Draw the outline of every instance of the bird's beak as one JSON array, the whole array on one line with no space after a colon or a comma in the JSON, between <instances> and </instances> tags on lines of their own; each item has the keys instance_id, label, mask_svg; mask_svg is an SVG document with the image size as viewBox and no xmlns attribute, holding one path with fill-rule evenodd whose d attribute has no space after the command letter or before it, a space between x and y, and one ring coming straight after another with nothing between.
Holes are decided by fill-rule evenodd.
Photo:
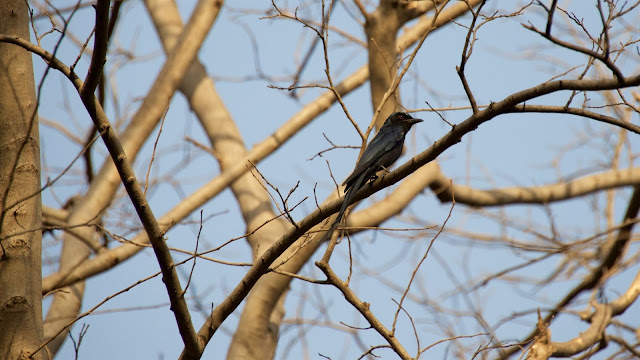
<instances>
[{"instance_id":1,"label":"bird's beak","mask_svg":"<svg viewBox=\"0 0 640 360\"><path fill-rule=\"evenodd\" d=\"M411 118L413 119L408 119L407 121L412 125L422 122L424 121L421 119Z\"/></svg>"}]
</instances>

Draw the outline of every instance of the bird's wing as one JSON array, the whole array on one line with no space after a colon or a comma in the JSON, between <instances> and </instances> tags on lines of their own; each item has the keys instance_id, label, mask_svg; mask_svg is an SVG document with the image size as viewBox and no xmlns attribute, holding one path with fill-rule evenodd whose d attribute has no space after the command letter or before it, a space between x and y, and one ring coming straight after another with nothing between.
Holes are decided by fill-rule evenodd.
<instances>
[{"instance_id":1,"label":"bird's wing","mask_svg":"<svg viewBox=\"0 0 640 360\"><path fill-rule=\"evenodd\" d=\"M355 178L368 169L381 157L388 152L397 144L403 140L403 133L401 128L395 127L383 127L368 145L353 171L342 184L344 185L353 181ZM372 169L373 171L377 171L379 169Z\"/></svg>"}]
</instances>

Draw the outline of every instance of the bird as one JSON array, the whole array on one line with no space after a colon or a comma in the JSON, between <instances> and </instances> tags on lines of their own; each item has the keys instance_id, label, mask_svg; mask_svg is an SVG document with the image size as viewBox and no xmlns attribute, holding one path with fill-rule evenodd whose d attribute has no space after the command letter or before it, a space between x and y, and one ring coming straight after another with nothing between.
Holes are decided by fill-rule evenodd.
<instances>
[{"instance_id":1,"label":"bird","mask_svg":"<svg viewBox=\"0 0 640 360\"><path fill-rule=\"evenodd\" d=\"M345 186L345 190L344 200L336 218L330 228L318 242L323 242L329 238L337 226L341 221L345 211L352 201L354 194L371 180L377 179L376 173L381 170L386 170L399 158L402 153L405 137L413 125L423 121L424 120L414 118L407 113L401 112L393 112L386 120L378 132L365 149L351 174L341 184Z\"/></svg>"}]
</instances>

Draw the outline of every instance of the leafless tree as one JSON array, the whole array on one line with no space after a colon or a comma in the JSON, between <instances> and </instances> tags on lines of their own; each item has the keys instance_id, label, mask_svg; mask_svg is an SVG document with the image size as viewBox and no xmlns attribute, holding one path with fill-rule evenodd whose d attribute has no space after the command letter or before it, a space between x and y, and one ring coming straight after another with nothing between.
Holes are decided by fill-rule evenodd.
<instances>
[{"instance_id":1,"label":"leafless tree","mask_svg":"<svg viewBox=\"0 0 640 360\"><path fill-rule=\"evenodd\" d=\"M636 358L640 356L640 319L637 315L640 291L640 249L634 232L640 209L640 169L638 165L640 82L638 55L640 3L607 0L513 2L424 0L224 3L220 0L199 0L184 23L185 5L170 0L120 1L78 1L65 5L50 2L9 0L0 4L0 205L0 358L54 358L68 338L78 359L92 330L83 324L112 300L149 282L161 284L169 301L158 306L170 310L183 346L180 359L226 356L230 359L305 358L530 358ZM351 211L328 243L320 243L343 201L337 167L345 147L363 148L390 113L403 110L429 120L430 137L416 129L401 161L355 194L363 209ZM98 274L120 286L100 301L91 301L88 286ZM163 139L175 136L175 122L189 128L188 109L199 127L170 146ZM324 149L292 145L294 135L328 142ZM317 172L301 176L295 169L303 152ZM250 147L251 128L275 128L271 134ZM118 269L132 263L143 272L121 280ZM254 74L238 73L234 63L245 61L252 56ZM142 3L151 22L148 26L131 14ZM535 140L508 132L517 128L536 129ZM153 54L150 32L156 32L164 57ZM237 211L224 214L223 197L230 196ZM160 271L134 256L151 253ZM218 165L218 174L203 171L209 156ZM342 122L318 125L329 111ZM144 295L138 304L152 306L160 301ZM523 156L509 165L500 161L502 155ZM235 43L242 35L251 46L244 50ZM545 136L562 140L549 150ZM157 345L155 323L145 324ZM368 97L365 107L347 95ZM523 137L536 148L521 149ZM338 145L337 137L358 146ZM130 92L121 82L138 86ZM133 28L145 30L139 39ZM59 75L64 85L50 81ZM240 244L250 245L248 256Z\"/></svg>"}]
</instances>

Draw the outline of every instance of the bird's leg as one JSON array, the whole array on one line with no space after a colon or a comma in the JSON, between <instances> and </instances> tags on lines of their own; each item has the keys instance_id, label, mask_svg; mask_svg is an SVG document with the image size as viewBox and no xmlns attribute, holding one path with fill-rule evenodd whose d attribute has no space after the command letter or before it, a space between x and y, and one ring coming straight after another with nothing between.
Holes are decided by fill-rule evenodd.
<instances>
[{"instance_id":1,"label":"bird's leg","mask_svg":"<svg viewBox=\"0 0 640 360\"><path fill-rule=\"evenodd\" d=\"M385 167L386 166L380 165L378 170L380 173L380 171L384 172L382 176L386 175L386 174L390 173L390 170ZM372 183L376 181L379 177L376 172L367 180L371 182L368 183Z\"/></svg>"},{"instance_id":2,"label":"bird's leg","mask_svg":"<svg viewBox=\"0 0 640 360\"><path fill-rule=\"evenodd\" d=\"M382 172L381 176L383 176L383 177L389 173L390 173L390 170L386 167L380 164L378 172ZM373 177L373 181L377 180L380 177L376 174L375 173Z\"/></svg>"}]
</instances>

